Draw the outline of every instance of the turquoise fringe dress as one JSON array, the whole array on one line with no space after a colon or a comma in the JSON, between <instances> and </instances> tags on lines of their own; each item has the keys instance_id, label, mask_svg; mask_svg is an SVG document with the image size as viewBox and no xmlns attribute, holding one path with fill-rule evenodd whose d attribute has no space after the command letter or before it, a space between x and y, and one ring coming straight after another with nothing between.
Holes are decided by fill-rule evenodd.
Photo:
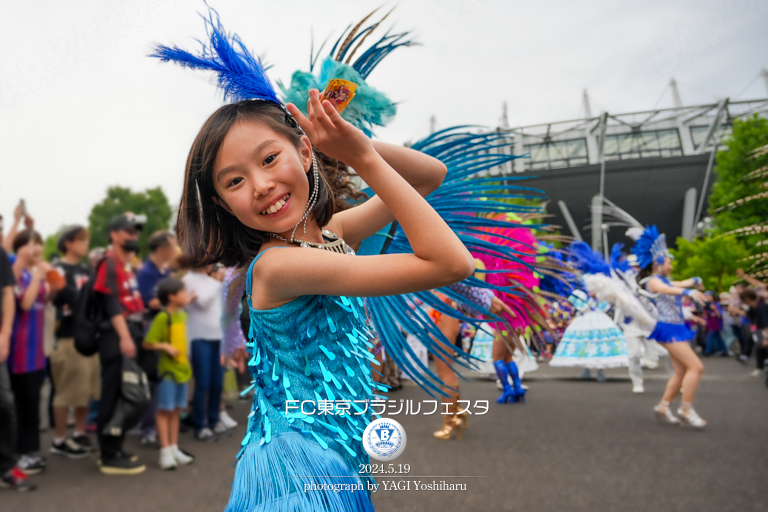
<instances>
[{"instance_id":1,"label":"turquoise fringe dress","mask_svg":"<svg viewBox=\"0 0 768 512\"><path fill-rule=\"evenodd\" d=\"M367 484L371 475L359 471L359 465L369 464L369 459L362 445L362 433L372 419L369 407L373 389L386 390L371 379L371 332L367 323L362 299L317 295L300 297L279 307L267 310L255 310L250 302L253 268L263 251L253 261L248 269L246 289L251 323L247 346L253 355L248 364L252 376L253 402L246 433L238 457L235 478L227 512L284 511L373 511ZM319 410L316 414L303 414L300 409L286 413L286 400L299 400L293 405L300 406L306 400L305 411ZM328 408L328 401L335 401L336 407L323 414L319 411ZM349 411L338 407L338 401L349 401ZM305 485L313 485L322 490L305 490Z\"/></svg>"}]
</instances>

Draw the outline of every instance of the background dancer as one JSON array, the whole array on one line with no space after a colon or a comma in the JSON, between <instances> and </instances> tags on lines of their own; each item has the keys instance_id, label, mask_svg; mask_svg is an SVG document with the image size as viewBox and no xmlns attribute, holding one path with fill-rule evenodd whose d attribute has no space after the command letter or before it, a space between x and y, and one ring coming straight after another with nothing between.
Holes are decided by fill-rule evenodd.
<instances>
[{"instance_id":1,"label":"background dancer","mask_svg":"<svg viewBox=\"0 0 768 512\"><path fill-rule=\"evenodd\" d=\"M638 237L632 251L637 256L639 265L643 269L639 275L640 281L649 291L655 294L654 300L659 312L658 323L648 338L663 344L668 351L675 373L669 380L661 401L654 409L659 420L666 423L677 425L681 424L680 420L671 413L670 404L682 390L682 403L677 412L687 424L695 428L704 428L707 424L696 412L693 407L693 400L704 366L691 347L690 341L695 336L685 324L682 312L681 296L686 295L700 302L704 302L704 295L691 287L701 284L701 279L696 277L680 281L670 281L668 278L672 270L672 258L667 247L665 235L658 233L656 226L648 226Z\"/></svg>"}]
</instances>

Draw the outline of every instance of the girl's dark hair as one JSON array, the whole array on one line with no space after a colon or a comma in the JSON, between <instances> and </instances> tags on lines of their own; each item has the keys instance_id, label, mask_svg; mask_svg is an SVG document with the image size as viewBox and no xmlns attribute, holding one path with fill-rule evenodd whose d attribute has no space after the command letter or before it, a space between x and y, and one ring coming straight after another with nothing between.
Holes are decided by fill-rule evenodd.
<instances>
[{"instance_id":1,"label":"girl's dark hair","mask_svg":"<svg viewBox=\"0 0 768 512\"><path fill-rule=\"evenodd\" d=\"M27 229L17 233L14 239L12 244L13 252L17 253L20 248L28 244L32 239L37 243L42 244L44 243L43 239L40 234L36 231Z\"/></svg>"},{"instance_id":2,"label":"girl's dark hair","mask_svg":"<svg viewBox=\"0 0 768 512\"><path fill-rule=\"evenodd\" d=\"M653 263L650 263L650 264L643 268L638 272L637 279L638 283L644 279L652 275L653 270Z\"/></svg>"},{"instance_id":3,"label":"girl's dark hair","mask_svg":"<svg viewBox=\"0 0 768 512\"><path fill-rule=\"evenodd\" d=\"M234 216L213 201L212 197L218 197L213 184L213 166L227 133L236 122L246 120L261 123L289 140L298 150L301 146L302 132L290 114L279 106L271 102L255 100L247 100L227 105L217 110L205 123L194 141L187 160L183 193L180 203L176 231L181 248L192 260L194 267L220 262L226 266L245 266L254 258L268 235L263 232L245 226ZM319 167L319 183L315 185L312 172L307 173L310 190L318 186L318 198L311 214L321 228L327 224L335 212L345 209L349 206L344 198L359 199L362 194L355 189L348 179L350 174L347 165L328 157L313 148Z\"/></svg>"}]
</instances>

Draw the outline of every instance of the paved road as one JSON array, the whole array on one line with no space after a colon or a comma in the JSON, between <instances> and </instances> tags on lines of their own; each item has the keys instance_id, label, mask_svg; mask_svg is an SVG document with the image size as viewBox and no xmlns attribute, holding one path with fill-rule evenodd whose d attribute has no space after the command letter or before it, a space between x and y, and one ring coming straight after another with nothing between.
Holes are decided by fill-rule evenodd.
<instances>
[{"instance_id":1,"label":"paved road","mask_svg":"<svg viewBox=\"0 0 768 512\"><path fill-rule=\"evenodd\" d=\"M632 395L625 371L608 371L609 380L603 383L579 381L579 370L543 368L525 377L530 389L526 404L498 405L492 402L488 415L474 417L462 441L440 442L431 437L440 420L436 417L398 416L408 433L408 449L394 462L411 464L411 480L443 480L418 476L471 476L476 478L444 478L448 481L466 483L467 491L380 491L372 497L378 512L548 511L768 511L768 496L765 491L768 474L768 390L761 380L749 376L749 370L730 359L708 359L696 409L710 423L705 433L656 424L651 409L663 390L665 379L660 371L649 373L645 395ZM136 477L101 477L93 459L72 461L50 456L48 472L36 478L40 488L32 494L0 492L0 511L142 512L147 511L222 511L234 473L232 462L244 429L237 427L234 437L211 444L196 443L188 434L182 436L182 445L197 455L196 463L173 472L163 472L156 467L156 453L139 447L134 437L128 446L148 462L148 472ZM463 398L479 400L497 397L495 386L491 381L473 379L461 385ZM406 387L390 396L407 400L429 399L415 387ZM247 404L236 404L233 416L241 419L247 412ZM51 433L43 436L47 447Z\"/></svg>"}]
</instances>

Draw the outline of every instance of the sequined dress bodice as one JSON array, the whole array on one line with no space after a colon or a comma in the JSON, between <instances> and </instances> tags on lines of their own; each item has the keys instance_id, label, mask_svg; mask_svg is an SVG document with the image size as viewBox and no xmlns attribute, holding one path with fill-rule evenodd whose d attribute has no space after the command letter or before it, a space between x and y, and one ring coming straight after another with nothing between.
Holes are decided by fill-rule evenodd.
<instances>
[{"instance_id":1,"label":"sequined dress bodice","mask_svg":"<svg viewBox=\"0 0 768 512\"><path fill-rule=\"evenodd\" d=\"M246 287L251 325L246 346L252 355L248 364L253 380L254 399L247 432L242 444L243 450L251 443L268 444L274 437L289 433L299 434L327 449L332 449L344 458L352 468L369 461L363 448L361 434L372 419L368 404L376 385L371 378L371 332L367 324L362 299L319 295L299 297L279 307L267 310L255 310L250 302L253 266L258 256L249 268ZM294 409L286 413L286 401L293 401Z\"/></svg>"},{"instance_id":2,"label":"sequined dress bodice","mask_svg":"<svg viewBox=\"0 0 768 512\"><path fill-rule=\"evenodd\" d=\"M682 313L682 297L678 295L676 296L661 293L652 299L659 312L659 316L657 322L675 325L682 325L685 323ZM650 277L655 278L660 280L667 285L671 285L670 281L665 277L660 275L654 275ZM646 289L648 289L648 283L646 283Z\"/></svg>"}]
</instances>

